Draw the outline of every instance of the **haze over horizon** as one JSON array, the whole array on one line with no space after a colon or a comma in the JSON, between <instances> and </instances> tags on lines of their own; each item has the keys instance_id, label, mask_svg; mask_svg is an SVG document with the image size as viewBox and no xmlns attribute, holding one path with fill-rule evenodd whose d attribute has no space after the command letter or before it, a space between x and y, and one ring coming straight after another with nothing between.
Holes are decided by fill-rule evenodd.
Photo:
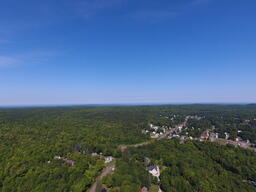
<instances>
[{"instance_id":1,"label":"haze over horizon","mask_svg":"<svg viewBox=\"0 0 256 192\"><path fill-rule=\"evenodd\" d=\"M256 1L228 0L157 0L81 0L67 1L50 0L40 1L26 0L22 1L14 0L3 0L0 5L0 106L19 105L56 105L79 104L120 104L139 103L256 103L256 53Z\"/></svg>"}]
</instances>

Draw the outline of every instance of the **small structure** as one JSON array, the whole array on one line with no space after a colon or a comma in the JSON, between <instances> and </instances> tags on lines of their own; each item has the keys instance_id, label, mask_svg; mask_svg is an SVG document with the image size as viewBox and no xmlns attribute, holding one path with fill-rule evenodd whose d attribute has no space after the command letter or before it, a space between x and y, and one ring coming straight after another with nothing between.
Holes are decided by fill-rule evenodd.
<instances>
[{"instance_id":1,"label":"small structure","mask_svg":"<svg viewBox=\"0 0 256 192\"><path fill-rule=\"evenodd\" d=\"M214 142L217 138L218 140L219 134L218 133L212 133L211 132L210 137L211 142Z\"/></svg>"},{"instance_id":2,"label":"small structure","mask_svg":"<svg viewBox=\"0 0 256 192\"><path fill-rule=\"evenodd\" d=\"M121 151L122 152L124 152L127 148L128 147L124 145L120 145L119 148Z\"/></svg>"},{"instance_id":3,"label":"small structure","mask_svg":"<svg viewBox=\"0 0 256 192\"><path fill-rule=\"evenodd\" d=\"M247 180L243 180L243 182L245 182L251 184L255 187L256 187L256 181Z\"/></svg>"},{"instance_id":4,"label":"small structure","mask_svg":"<svg viewBox=\"0 0 256 192\"><path fill-rule=\"evenodd\" d=\"M158 133L154 132L151 134L151 138L158 138L160 135Z\"/></svg>"},{"instance_id":5,"label":"small structure","mask_svg":"<svg viewBox=\"0 0 256 192\"><path fill-rule=\"evenodd\" d=\"M145 166L149 166L151 161L148 157L145 157L144 160L144 164Z\"/></svg>"},{"instance_id":6,"label":"small structure","mask_svg":"<svg viewBox=\"0 0 256 192\"><path fill-rule=\"evenodd\" d=\"M209 138L209 132L207 131L206 133L205 131L202 135L201 133L200 139L205 140Z\"/></svg>"},{"instance_id":7,"label":"small structure","mask_svg":"<svg viewBox=\"0 0 256 192\"><path fill-rule=\"evenodd\" d=\"M225 139L228 140L230 135L230 134L226 132L224 133L225 135Z\"/></svg>"},{"instance_id":8,"label":"small structure","mask_svg":"<svg viewBox=\"0 0 256 192\"><path fill-rule=\"evenodd\" d=\"M183 127L182 126L178 126L178 131L181 132Z\"/></svg>"},{"instance_id":9,"label":"small structure","mask_svg":"<svg viewBox=\"0 0 256 192\"><path fill-rule=\"evenodd\" d=\"M75 162L71 160L64 159L64 161L67 165L72 166L76 165L75 164Z\"/></svg>"},{"instance_id":10,"label":"small structure","mask_svg":"<svg viewBox=\"0 0 256 192\"><path fill-rule=\"evenodd\" d=\"M250 181L251 184L255 187L256 187L256 182L254 181Z\"/></svg>"},{"instance_id":11,"label":"small structure","mask_svg":"<svg viewBox=\"0 0 256 192\"><path fill-rule=\"evenodd\" d=\"M148 188L146 187L142 187L140 191L141 192L149 192Z\"/></svg>"},{"instance_id":12,"label":"small structure","mask_svg":"<svg viewBox=\"0 0 256 192\"><path fill-rule=\"evenodd\" d=\"M61 160L65 162L66 164L70 166L74 166L75 164L76 163L72 160L70 160L64 157L58 156L54 156L54 159ZM49 164L49 161L48 162Z\"/></svg>"},{"instance_id":13,"label":"small structure","mask_svg":"<svg viewBox=\"0 0 256 192\"><path fill-rule=\"evenodd\" d=\"M98 155L98 154L94 152L94 153L91 154L92 157L97 157Z\"/></svg>"},{"instance_id":14,"label":"small structure","mask_svg":"<svg viewBox=\"0 0 256 192\"><path fill-rule=\"evenodd\" d=\"M109 163L113 161L113 157L111 156L107 156L109 157L105 157L105 163Z\"/></svg>"},{"instance_id":15,"label":"small structure","mask_svg":"<svg viewBox=\"0 0 256 192\"><path fill-rule=\"evenodd\" d=\"M153 166L149 166L148 169L149 173L153 175L153 176L158 178L159 181L160 171L160 170L158 166L152 165Z\"/></svg>"},{"instance_id":16,"label":"small structure","mask_svg":"<svg viewBox=\"0 0 256 192\"><path fill-rule=\"evenodd\" d=\"M152 124L148 125L150 126L150 129L152 129L156 131L161 127L157 126L156 126Z\"/></svg>"},{"instance_id":17,"label":"small structure","mask_svg":"<svg viewBox=\"0 0 256 192\"><path fill-rule=\"evenodd\" d=\"M234 139L236 140L234 141L238 142L242 141L242 138L238 137Z\"/></svg>"},{"instance_id":18,"label":"small structure","mask_svg":"<svg viewBox=\"0 0 256 192\"><path fill-rule=\"evenodd\" d=\"M59 159L59 160L63 158L60 156L55 155L54 158L55 159Z\"/></svg>"},{"instance_id":19,"label":"small structure","mask_svg":"<svg viewBox=\"0 0 256 192\"><path fill-rule=\"evenodd\" d=\"M186 139L186 137L185 136L181 136L180 139L180 144L184 144Z\"/></svg>"}]
</instances>

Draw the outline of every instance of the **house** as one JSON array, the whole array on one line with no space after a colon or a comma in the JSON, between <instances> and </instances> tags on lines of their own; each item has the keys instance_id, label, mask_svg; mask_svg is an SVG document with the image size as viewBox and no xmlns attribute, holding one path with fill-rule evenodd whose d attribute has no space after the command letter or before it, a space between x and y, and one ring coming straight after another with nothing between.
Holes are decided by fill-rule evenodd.
<instances>
[{"instance_id":1,"label":"house","mask_svg":"<svg viewBox=\"0 0 256 192\"><path fill-rule=\"evenodd\" d=\"M228 140L230 135L230 134L226 132L224 133L225 135L225 139Z\"/></svg>"},{"instance_id":2,"label":"house","mask_svg":"<svg viewBox=\"0 0 256 192\"><path fill-rule=\"evenodd\" d=\"M208 139L209 137L209 132L207 132L209 131L205 132L202 134L201 134L200 138L203 139Z\"/></svg>"},{"instance_id":3,"label":"house","mask_svg":"<svg viewBox=\"0 0 256 192\"><path fill-rule=\"evenodd\" d=\"M186 139L186 137L185 136L181 136L180 139L180 144L184 144L184 143Z\"/></svg>"},{"instance_id":4,"label":"house","mask_svg":"<svg viewBox=\"0 0 256 192\"><path fill-rule=\"evenodd\" d=\"M159 136L159 134L154 132L153 133L152 135L151 133L151 138L158 138Z\"/></svg>"},{"instance_id":5,"label":"house","mask_svg":"<svg viewBox=\"0 0 256 192\"><path fill-rule=\"evenodd\" d=\"M75 162L71 160L68 160L67 158L59 156L54 156L54 159L56 159L64 161L67 165L72 166L76 165L75 164Z\"/></svg>"},{"instance_id":6,"label":"house","mask_svg":"<svg viewBox=\"0 0 256 192\"><path fill-rule=\"evenodd\" d=\"M114 158L111 156L107 156L109 157L105 157L105 163L109 163L113 161Z\"/></svg>"},{"instance_id":7,"label":"house","mask_svg":"<svg viewBox=\"0 0 256 192\"><path fill-rule=\"evenodd\" d=\"M140 192L149 192L148 188L146 187L142 187L144 188L141 188Z\"/></svg>"},{"instance_id":8,"label":"house","mask_svg":"<svg viewBox=\"0 0 256 192\"><path fill-rule=\"evenodd\" d=\"M210 135L210 139L212 142L216 140L217 138L218 140L219 134L217 133L211 133Z\"/></svg>"},{"instance_id":9,"label":"house","mask_svg":"<svg viewBox=\"0 0 256 192\"><path fill-rule=\"evenodd\" d=\"M255 188L256 186L256 181L246 180L242 181L245 182L252 184Z\"/></svg>"},{"instance_id":10,"label":"house","mask_svg":"<svg viewBox=\"0 0 256 192\"><path fill-rule=\"evenodd\" d=\"M152 165L153 166L149 166L148 169L149 173L153 175L153 176L158 178L159 179L160 174L160 170L158 166Z\"/></svg>"},{"instance_id":11,"label":"house","mask_svg":"<svg viewBox=\"0 0 256 192\"><path fill-rule=\"evenodd\" d=\"M70 166L74 166L75 164L75 162L71 160L64 160L66 164Z\"/></svg>"},{"instance_id":12,"label":"house","mask_svg":"<svg viewBox=\"0 0 256 192\"><path fill-rule=\"evenodd\" d=\"M159 129L159 126L156 126L152 124L148 125L150 126L150 129L152 129L156 131Z\"/></svg>"},{"instance_id":13,"label":"house","mask_svg":"<svg viewBox=\"0 0 256 192\"><path fill-rule=\"evenodd\" d=\"M55 154L54 159L62 159L62 157L60 156L56 156Z\"/></svg>"},{"instance_id":14,"label":"house","mask_svg":"<svg viewBox=\"0 0 256 192\"><path fill-rule=\"evenodd\" d=\"M97 157L99 155L96 153L92 153L91 156L93 157Z\"/></svg>"},{"instance_id":15,"label":"house","mask_svg":"<svg viewBox=\"0 0 256 192\"><path fill-rule=\"evenodd\" d=\"M256 182L254 181L249 182L256 187Z\"/></svg>"},{"instance_id":16,"label":"house","mask_svg":"<svg viewBox=\"0 0 256 192\"><path fill-rule=\"evenodd\" d=\"M238 137L236 138L235 139L236 142L242 141L242 138Z\"/></svg>"}]
</instances>

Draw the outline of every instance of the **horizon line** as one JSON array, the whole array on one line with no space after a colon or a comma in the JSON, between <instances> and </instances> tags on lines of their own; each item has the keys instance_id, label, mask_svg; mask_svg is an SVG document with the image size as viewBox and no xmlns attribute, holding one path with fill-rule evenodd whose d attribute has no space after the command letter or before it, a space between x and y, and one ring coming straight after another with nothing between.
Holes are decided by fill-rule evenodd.
<instances>
[{"instance_id":1,"label":"horizon line","mask_svg":"<svg viewBox=\"0 0 256 192\"><path fill-rule=\"evenodd\" d=\"M164 103L158 102L160 103L154 102L149 102L147 103L101 103L81 104L27 104L7 105L0 105L0 109L7 108L36 108L55 107L86 107L86 106L90 107L105 106L110 106L108 107L115 106L155 106L174 105L256 105L256 102L176 102L162 102Z\"/></svg>"}]
</instances>

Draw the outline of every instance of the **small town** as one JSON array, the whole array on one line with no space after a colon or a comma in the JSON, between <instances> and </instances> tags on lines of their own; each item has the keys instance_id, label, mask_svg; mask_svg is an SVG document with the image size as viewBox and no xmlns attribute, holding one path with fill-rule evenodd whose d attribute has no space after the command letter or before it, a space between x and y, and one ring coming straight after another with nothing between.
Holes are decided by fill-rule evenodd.
<instances>
[{"instance_id":1,"label":"small town","mask_svg":"<svg viewBox=\"0 0 256 192\"><path fill-rule=\"evenodd\" d=\"M226 132L223 134L225 134L225 138L221 138L219 137L220 133L214 132L214 127L213 125L211 129L205 131L198 137L191 137L187 131L189 128L188 129L187 123L189 119L199 120L203 118L204 117L192 116L186 116L184 122L178 125L174 128L166 126L159 126L151 124L149 124L148 128L142 131L143 134L148 134L153 139L161 138L170 139L176 138L180 139L181 144L182 143L187 140L207 141L214 142L218 142L218 143L227 145L228 144L243 148L250 149L256 152L256 148L254 147L255 145L251 143L248 139L245 142L241 137L237 137L233 140L230 140L230 134ZM239 130L237 132L238 134L242 132L243 131ZM191 129L193 130L196 128L192 127Z\"/></svg>"}]
</instances>

